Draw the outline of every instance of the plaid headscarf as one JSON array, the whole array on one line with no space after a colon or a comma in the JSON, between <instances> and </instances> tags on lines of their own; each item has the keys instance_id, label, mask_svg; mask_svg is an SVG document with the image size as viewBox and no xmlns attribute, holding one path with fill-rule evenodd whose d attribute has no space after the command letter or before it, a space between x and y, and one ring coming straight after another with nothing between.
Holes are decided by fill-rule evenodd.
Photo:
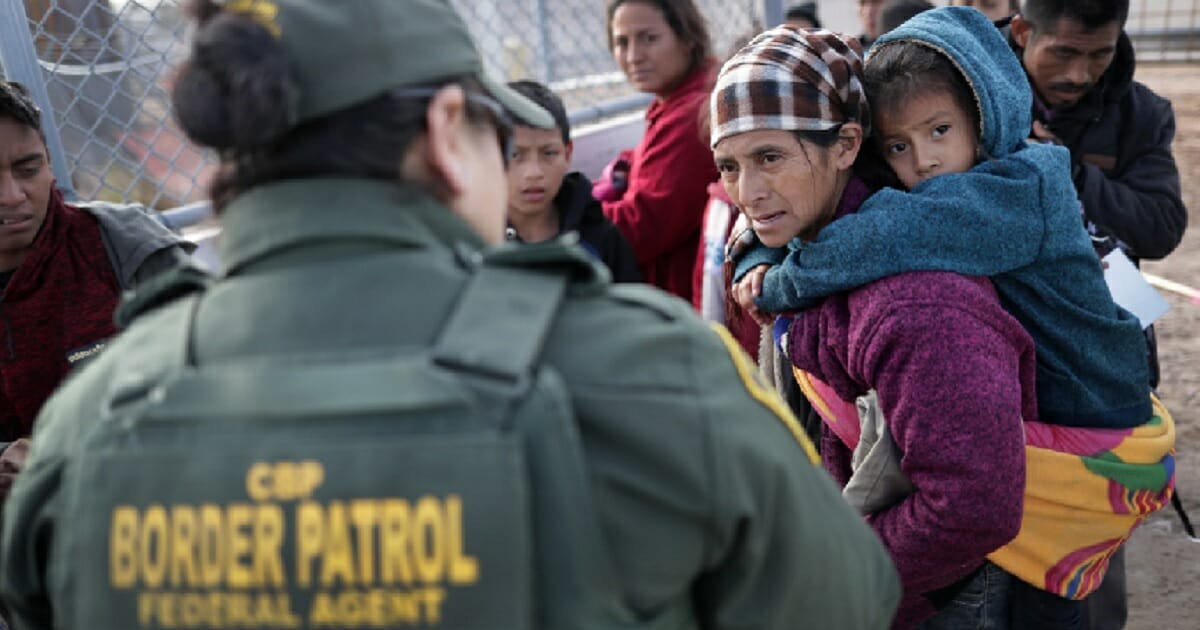
<instances>
[{"instance_id":1,"label":"plaid headscarf","mask_svg":"<svg viewBox=\"0 0 1200 630\"><path fill-rule=\"evenodd\" d=\"M711 147L726 137L754 130L771 129L790 131L825 131L851 121L862 124L865 136L870 134L870 112L862 84L862 48L856 38L822 29L809 30L780 25L757 36L723 65L711 98Z\"/></svg>"}]
</instances>

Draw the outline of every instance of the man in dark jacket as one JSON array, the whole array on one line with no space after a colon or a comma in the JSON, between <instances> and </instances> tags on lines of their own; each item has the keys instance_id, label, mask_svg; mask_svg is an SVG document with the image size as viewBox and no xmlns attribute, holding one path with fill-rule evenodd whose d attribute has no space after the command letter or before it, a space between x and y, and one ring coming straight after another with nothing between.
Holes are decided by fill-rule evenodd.
<instances>
[{"instance_id":1,"label":"man in dark jacket","mask_svg":"<svg viewBox=\"0 0 1200 630\"><path fill-rule=\"evenodd\" d=\"M570 126L562 100L545 86L533 81L517 81L508 85L552 114L556 125L554 129L540 129L516 124L510 149L508 173L508 241L538 242L573 232L577 233L581 245L609 269L615 282L637 282L641 279L633 249L614 224L605 217L600 203L592 196L592 183L581 172L568 172L573 145L570 139Z\"/></svg>"},{"instance_id":2,"label":"man in dark jacket","mask_svg":"<svg viewBox=\"0 0 1200 630\"><path fill-rule=\"evenodd\" d=\"M1123 28L1128 14L1129 0L1025 0L1010 24L1010 44L1023 63L1035 92L1032 139L1065 145L1071 153L1073 179L1083 206L1084 219L1101 255L1118 246L1135 261L1164 258L1179 244L1187 223L1187 211L1182 201L1179 175L1171 147L1176 127L1171 103L1134 80L1135 63L1133 47ZM1089 603L1090 628L1121 628L1127 616L1123 557L1114 557L1104 584ZM1158 383L1158 365L1152 328L1147 330L1152 387Z\"/></svg>"}]
</instances>

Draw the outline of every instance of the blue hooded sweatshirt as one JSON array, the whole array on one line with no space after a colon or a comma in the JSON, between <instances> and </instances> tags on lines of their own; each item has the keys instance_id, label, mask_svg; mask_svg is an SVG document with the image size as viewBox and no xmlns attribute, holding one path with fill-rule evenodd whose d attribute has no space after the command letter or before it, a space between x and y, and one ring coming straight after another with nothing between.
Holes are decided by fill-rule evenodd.
<instances>
[{"instance_id":1,"label":"blue hooded sweatshirt","mask_svg":"<svg viewBox=\"0 0 1200 630\"><path fill-rule=\"evenodd\" d=\"M1151 416L1146 351L1138 319L1114 303L1083 223L1066 148L1026 142L1031 126L1031 90L1022 67L999 31L977 9L950 6L924 12L880 38L867 56L895 42L916 42L946 55L969 81L980 111L981 147L990 158L965 173L936 175L907 192L887 188L870 197L857 213L837 219L820 231L814 242L793 241L783 262L767 272L758 306L772 313L810 308L823 297L853 289L882 278L906 272L936 270L991 277L1005 309L1023 325L1036 343L1038 404L1041 421L1068 426L1125 428L1142 424Z\"/></svg>"}]
</instances>

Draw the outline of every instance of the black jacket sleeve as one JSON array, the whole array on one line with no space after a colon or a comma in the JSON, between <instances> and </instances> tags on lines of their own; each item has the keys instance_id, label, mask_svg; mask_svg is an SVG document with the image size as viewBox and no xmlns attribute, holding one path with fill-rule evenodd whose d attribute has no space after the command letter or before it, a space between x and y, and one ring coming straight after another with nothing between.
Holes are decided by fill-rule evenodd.
<instances>
[{"instance_id":1,"label":"black jacket sleeve","mask_svg":"<svg viewBox=\"0 0 1200 630\"><path fill-rule=\"evenodd\" d=\"M602 251L603 261L612 273L613 281L619 283L632 283L641 281L640 272L637 265L637 259L630 244L615 226L609 225L605 231L604 243Z\"/></svg>"},{"instance_id":2,"label":"black jacket sleeve","mask_svg":"<svg viewBox=\"0 0 1200 630\"><path fill-rule=\"evenodd\" d=\"M1137 258L1158 259L1166 256L1179 244L1187 224L1187 211L1182 201L1180 179L1171 146L1175 133L1175 119L1170 102L1136 85L1139 92L1124 110L1118 123L1126 126L1119 135L1121 139L1119 170L1108 174L1098 166L1087 162L1086 156L1076 162L1074 178L1087 217L1104 231L1128 245Z\"/></svg>"}]
</instances>

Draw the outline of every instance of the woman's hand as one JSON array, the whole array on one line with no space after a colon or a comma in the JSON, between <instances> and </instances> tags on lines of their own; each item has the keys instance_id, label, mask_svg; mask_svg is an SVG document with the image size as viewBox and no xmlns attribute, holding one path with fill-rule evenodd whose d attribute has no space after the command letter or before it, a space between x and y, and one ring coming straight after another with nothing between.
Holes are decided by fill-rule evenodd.
<instances>
[{"instance_id":1,"label":"woman's hand","mask_svg":"<svg viewBox=\"0 0 1200 630\"><path fill-rule=\"evenodd\" d=\"M763 279L770 267L766 265L758 265L749 271L737 282L731 288L732 295L737 304L744 310L760 325L769 325L774 318L772 314L761 311L753 301L761 294Z\"/></svg>"}]
</instances>

